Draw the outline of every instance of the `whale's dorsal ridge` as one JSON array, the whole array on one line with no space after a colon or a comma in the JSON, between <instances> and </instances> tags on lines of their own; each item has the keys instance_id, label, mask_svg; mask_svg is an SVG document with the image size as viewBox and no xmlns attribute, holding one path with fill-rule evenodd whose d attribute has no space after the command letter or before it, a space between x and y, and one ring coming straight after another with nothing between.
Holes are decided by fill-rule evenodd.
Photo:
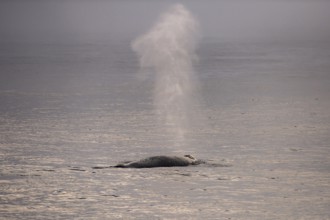
<instances>
[{"instance_id":1,"label":"whale's dorsal ridge","mask_svg":"<svg viewBox=\"0 0 330 220\"><path fill-rule=\"evenodd\" d=\"M160 167L164 167L183 166L196 165L200 164L199 160L197 160L191 155L184 155L183 157L181 156L155 156L149 157L139 160L126 163L120 163L113 167L124 168L147 168Z\"/></svg>"}]
</instances>

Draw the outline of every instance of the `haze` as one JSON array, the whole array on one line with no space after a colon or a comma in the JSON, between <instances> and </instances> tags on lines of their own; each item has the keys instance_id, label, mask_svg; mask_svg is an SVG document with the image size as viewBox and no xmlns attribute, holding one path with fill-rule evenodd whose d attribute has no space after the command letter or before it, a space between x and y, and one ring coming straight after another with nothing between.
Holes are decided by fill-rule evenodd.
<instances>
[{"instance_id":1,"label":"haze","mask_svg":"<svg viewBox=\"0 0 330 220\"><path fill-rule=\"evenodd\" d=\"M59 1L41 0L32 0L28 1L18 0L1 0L0 5L0 42L17 41L40 42L69 41L106 41L110 39L131 39L145 32L154 22L158 15L176 1L120 0L98 0L94 1L80 0L63 0ZM330 40L330 12L330 2L318 0L314 1L300 0L269 0L263 1L253 0L217 1L213 0L201 1L180 1L200 20L203 37L208 38L220 38L224 40L323 40Z\"/></svg>"}]
</instances>

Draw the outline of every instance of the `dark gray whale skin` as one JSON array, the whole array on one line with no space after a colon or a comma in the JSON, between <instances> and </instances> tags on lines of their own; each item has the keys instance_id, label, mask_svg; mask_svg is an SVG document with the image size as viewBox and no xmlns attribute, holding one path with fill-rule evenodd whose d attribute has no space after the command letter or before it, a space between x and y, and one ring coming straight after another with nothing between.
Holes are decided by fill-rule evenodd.
<instances>
[{"instance_id":1,"label":"dark gray whale skin","mask_svg":"<svg viewBox=\"0 0 330 220\"><path fill-rule=\"evenodd\" d=\"M188 155L183 156L185 157L179 156L154 156L143 159L137 161L122 163L118 164L113 167L120 168L144 168L163 167L186 166L193 165L197 165L205 162L201 161L203 160L198 160L193 157L194 156Z\"/></svg>"}]
</instances>

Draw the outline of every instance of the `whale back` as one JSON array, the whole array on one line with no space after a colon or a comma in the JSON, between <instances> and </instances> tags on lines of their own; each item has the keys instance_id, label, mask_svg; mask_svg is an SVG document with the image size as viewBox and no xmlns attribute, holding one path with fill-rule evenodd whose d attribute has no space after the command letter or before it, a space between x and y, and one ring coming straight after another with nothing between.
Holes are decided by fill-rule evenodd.
<instances>
[{"instance_id":1,"label":"whale back","mask_svg":"<svg viewBox=\"0 0 330 220\"><path fill-rule=\"evenodd\" d=\"M200 163L192 156L190 155L185 155L184 157L174 156L154 156L143 159L140 160L127 163L124 163L116 165L115 167L128 168L142 168L163 167L184 166L192 165L196 165Z\"/></svg>"}]
</instances>

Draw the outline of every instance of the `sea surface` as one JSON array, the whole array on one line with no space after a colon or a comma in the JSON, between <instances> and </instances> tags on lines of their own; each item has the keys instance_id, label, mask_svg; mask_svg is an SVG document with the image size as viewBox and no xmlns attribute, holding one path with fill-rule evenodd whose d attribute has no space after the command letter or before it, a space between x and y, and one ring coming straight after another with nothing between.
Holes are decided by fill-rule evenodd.
<instances>
[{"instance_id":1,"label":"sea surface","mask_svg":"<svg viewBox=\"0 0 330 220\"><path fill-rule=\"evenodd\" d=\"M203 118L187 135L187 146L178 147L168 134L159 129L153 103L154 81L152 75L141 77L138 60L130 46L130 40L120 40L108 42L47 44L39 43L0 43L0 219L235 219L330 219L330 44L318 42L228 42L217 39L202 39L197 52L199 59L193 67L198 77L198 112ZM155 155L181 155L189 153L214 165L143 169L93 169L94 166L109 166L125 160L133 160Z\"/></svg>"}]
</instances>

